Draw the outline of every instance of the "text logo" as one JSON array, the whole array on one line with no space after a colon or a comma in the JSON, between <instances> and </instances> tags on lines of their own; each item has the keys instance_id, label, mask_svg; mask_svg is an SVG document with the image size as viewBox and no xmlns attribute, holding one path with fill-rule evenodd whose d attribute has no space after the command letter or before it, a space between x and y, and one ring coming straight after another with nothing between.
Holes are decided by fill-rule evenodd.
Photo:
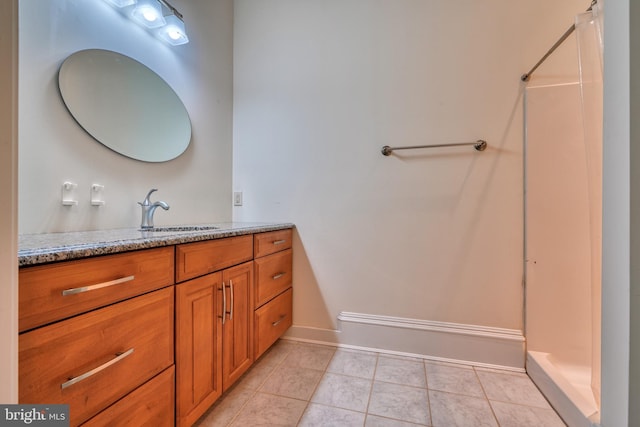
<instances>
[{"instance_id":1,"label":"text logo","mask_svg":"<svg viewBox=\"0 0 640 427\"><path fill-rule=\"evenodd\" d=\"M28 426L47 427L69 427L69 405L64 404L38 405L26 404L4 405L0 405L0 427Z\"/></svg>"}]
</instances>

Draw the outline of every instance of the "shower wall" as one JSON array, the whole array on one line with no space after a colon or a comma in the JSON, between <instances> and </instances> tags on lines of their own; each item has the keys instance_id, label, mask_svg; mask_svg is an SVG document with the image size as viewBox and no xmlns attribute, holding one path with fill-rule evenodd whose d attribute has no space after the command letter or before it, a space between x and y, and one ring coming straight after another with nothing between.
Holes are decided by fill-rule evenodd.
<instances>
[{"instance_id":1,"label":"shower wall","mask_svg":"<svg viewBox=\"0 0 640 427\"><path fill-rule=\"evenodd\" d=\"M591 364L591 320L589 210L588 180L584 147L580 95L578 82L571 84L529 87L526 92L527 141L526 146L526 257L527 291L526 332L528 351L542 351L551 353L560 360L586 366Z\"/></svg>"},{"instance_id":2,"label":"shower wall","mask_svg":"<svg viewBox=\"0 0 640 427\"><path fill-rule=\"evenodd\" d=\"M525 316L529 373L565 419L575 420L571 425L589 425L587 419L596 420L598 416L600 372L599 286L600 276L600 238L593 230L599 228L601 201L601 171L592 165L601 163L601 151L585 149L585 132L580 83L571 83L528 87L526 91L526 190L525 226L526 230L526 303Z\"/></svg>"},{"instance_id":3,"label":"shower wall","mask_svg":"<svg viewBox=\"0 0 640 427\"><path fill-rule=\"evenodd\" d=\"M527 312L526 317L528 350L552 353L560 359L583 365L591 365L591 312L590 273L589 202L587 166L584 147L580 95L580 87L577 83L527 88L526 99L527 132L526 161L526 232Z\"/></svg>"}]
</instances>

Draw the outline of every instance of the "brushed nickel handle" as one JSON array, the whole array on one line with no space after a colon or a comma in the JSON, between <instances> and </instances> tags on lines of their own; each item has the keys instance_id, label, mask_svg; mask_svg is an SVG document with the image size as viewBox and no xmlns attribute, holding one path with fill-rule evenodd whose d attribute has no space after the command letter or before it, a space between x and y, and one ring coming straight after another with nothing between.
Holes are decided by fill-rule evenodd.
<instances>
[{"instance_id":1,"label":"brushed nickel handle","mask_svg":"<svg viewBox=\"0 0 640 427\"><path fill-rule=\"evenodd\" d=\"M226 306L226 297L225 284L226 283L222 282L222 286L220 290L222 291L223 304L222 311L222 322L223 326L225 324Z\"/></svg>"},{"instance_id":2,"label":"brushed nickel handle","mask_svg":"<svg viewBox=\"0 0 640 427\"><path fill-rule=\"evenodd\" d=\"M283 240L278 240L271 242L275 245L278 245L286 243L287 240L285 239L281 239Z\"/></svg>"},{"instance_id":3,"label":"brushed nickel handle","mask_svg":"<svg viewBox=\"0 0 640 427\"><path fill-rule=\"evenodd\" d=\"M234 302L234 294L233 283L231 279L230 281L230 286L229 284L230 290L230 299L231 297L230 305L229 320L232 320L233 316Z\"/></svg>"},{"instance_id":4,"label":"brushed nickel handle","mask_svg":"<svg viewBox=\"0 0 640 427\"><path fill-rule=\"evenodd\" d=\"M90 377L122 360L134 352L134 348L132 348L122 353L116 353L116 357L105 363L85 373L78 376L69 378L69 380L61 384L61 389L64 389Z\"/></svg>"},{"instance_id":5,"label":"brushed nickel handle","mask_svg":"<svg viewBox=\"0 0 640 427\"><path fill-rule=\"evenodd\" d=\"M117 279L97 284L93 285L75 288L67 289L62 291L62 295L64 296L76 294L103 288L116 285L134 280L136 276L132 275L130 276L124 277Z\"/></svg>"},{"instance_id":6,"label":"brushed nickel handle","mask_svg":"<svg viewBox=\"0 0 640 427\"><path fill-rule=\"evenodd\" d=\"M287 314L284 314L280 316L280 317L277 321L273 322L272 325L274 327L281 323L287 316L285 315Z\"/></svg>"},{"instance_id":7,"label":"brushed nickel handle","mask_svg":"<svg viewBox=\"0 0 640 427\"><path fill-rule=\"evenodd\" d=\"M278 273L272 276L272 280L276 280L284 276L287 273L282 272L280 273Z\"/></svg>"}]
</instances>

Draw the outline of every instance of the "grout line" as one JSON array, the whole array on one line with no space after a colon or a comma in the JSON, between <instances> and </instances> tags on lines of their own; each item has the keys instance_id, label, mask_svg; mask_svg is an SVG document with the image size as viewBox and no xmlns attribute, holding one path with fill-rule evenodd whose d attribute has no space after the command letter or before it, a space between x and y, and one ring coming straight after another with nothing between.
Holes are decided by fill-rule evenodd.
<instances>
[{"instance_id":1,"label":"grout line","mask_svg":"<svg viewBox=\"0 0 640 427\"><path fill-rule=\"evenodd\" d=\"M433 417L431 404L430 399L430 390L429 386L427 368L426 364L427 365L426 361L423 361L422 365L423 367L425 380L425 384L427 400L427 405L429 412L429 425L433 426Z\"/></svg>"},{"instance_id":2,"label":"grout line","mask_svg":"<svg viewBox=\"0 0 640 427\"><path fill-rule=\"evenodd\" d=\"M375 382L376 375L380 358L380 353L375 352L375 356L376 354L376 359L374 368L373 373L371 379L371 385L369 393L369 395L365 409L365 416L363 425L366 425L366 422L369 415L369 407L370 405L373 392L373 389Z\"/></svg>"},{"instance_id":3,"label":"grout line","mask_svg":"<svg viewBox=\"0 0 640 427\"><path fill-rule=\"evenodd\" d=\"M489 407L498 427L500 427L500 423L489 398L485 389L485 387L480 378L476 369L476 367L473 367L473 371L476 378L478 382L479 383L485 398L486 402L488 403Z\"/></svg>"}]
</instances>

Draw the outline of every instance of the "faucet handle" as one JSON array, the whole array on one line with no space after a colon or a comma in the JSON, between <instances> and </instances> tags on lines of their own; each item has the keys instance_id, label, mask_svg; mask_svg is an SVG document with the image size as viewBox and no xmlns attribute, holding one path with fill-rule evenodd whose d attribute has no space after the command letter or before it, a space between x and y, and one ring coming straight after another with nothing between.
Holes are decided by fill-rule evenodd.
<instances>
[{"instance_id":1,"label":"faucet handle","mask_svg":"<svg viewBox=\"0 0 640 427\"><path fill-rule=\"evenodd\" d=\"M147 194L143 202L137 202L142 206L146 206L151 204L150 199L150 195L154 192L158 190L154 188L147 193Z\"/></svg>"}]
</instances>

